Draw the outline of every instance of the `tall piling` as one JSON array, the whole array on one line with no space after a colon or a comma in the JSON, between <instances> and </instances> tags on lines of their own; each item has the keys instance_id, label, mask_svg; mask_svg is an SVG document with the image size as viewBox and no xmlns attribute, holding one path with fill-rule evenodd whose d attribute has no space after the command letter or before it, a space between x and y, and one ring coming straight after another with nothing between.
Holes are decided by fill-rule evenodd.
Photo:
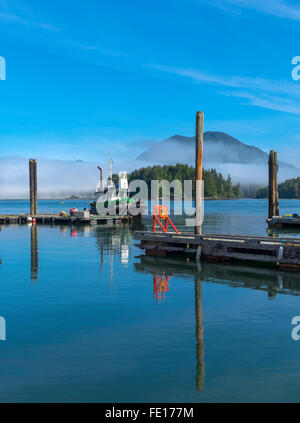
<instances>
[{"instance_id":1,"label":"tall piling","mask_svg":"<svg viewBox=\"0 0 300 423\"><path fill-rule=\"evenodd\" d=\"M202 187L203 181L202 183L203 163L203 136L204 116L203 112L198 111L196 115L196 151L195 174L196 196L195 200L196 210L196 217L195 228L194 230L195 234L201 234L202 230L202 206L203 208L202 199Z\"/></svg>"},{"instance_id":2,"label":"tall piling","mask_svg":"<svg viewBox=\"0 0 300 423\"><path fill-rule=\"evenodd\" d=\"M279 216L279 203L278 182L277 175L278 171L277 152L271 150L269 156L269 193L268 197L269 199L268 218L270 219L274 216Z\"/></svg>"},{"instance_id":3,"label":"tall piling","mask_svg":"<svg viewBox=\"0 0 300 423\"><path fill-rule=\"evenodd\" d=\"M30 159L29 162L29 175L30 195L30 214L35 216L38 212L37 203L37 171L36 160L34 159Z\"/></svg>"}]
</instances>

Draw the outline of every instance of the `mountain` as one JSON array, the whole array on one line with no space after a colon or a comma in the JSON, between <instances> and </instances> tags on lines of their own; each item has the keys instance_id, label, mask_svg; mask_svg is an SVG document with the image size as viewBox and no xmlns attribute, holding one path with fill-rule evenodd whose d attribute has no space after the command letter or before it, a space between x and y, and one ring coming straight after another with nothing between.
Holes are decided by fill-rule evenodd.
<instances>
[{"instance_id":1,"label":"mountain","mask_svg":"<svg viewBox=\"0 0 300 423\"><path fill-rule=\"evenodd\" d=\"M240 183L243 195L246 196L255 196L258 189L268 184L268 154L257 147L248 145L223 132L204 132L204 139L203 152L204 156L203 160L205 169L215 169L222 174L225 180L230 173L233 183ZM174 165L178 163L187 164L194 166L195 162L195 137L187 137L179 135L175 135L164 140L151 145L149 149L141 154L136 158L137 168L157 164ZM294 166L279 160L278 182L282 182L291 178L296 178L300 176L300 169Z\"/></svg>"},{"instance_id":2,"label":"mountain","mask_svg":"<svg viewBox=\"0 0 300 423\"><path fill-rule=\"evenodd\" d=\"M209 163L220 164L232 163L239 164L245 164L266 165L268 162L268 154L257 147L248 145L223 132L211 132L209 131L204 133L204 166ZM136 159L151 163L159 163L170 164L183 163L194 164L195 158L195 137L187 137L179 135L175 135L157 143L137 157ZM278 162L283 166L292 169L296 169L295 167L283 162Z\"/></svg>"}]
</instances>

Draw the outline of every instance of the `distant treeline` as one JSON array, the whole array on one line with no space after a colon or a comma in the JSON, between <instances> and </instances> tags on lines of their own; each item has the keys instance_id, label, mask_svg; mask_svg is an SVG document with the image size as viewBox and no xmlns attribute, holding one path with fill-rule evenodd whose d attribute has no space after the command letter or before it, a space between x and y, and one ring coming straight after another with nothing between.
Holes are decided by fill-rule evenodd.
<instances>
[{"instance_id":1,"label":"distant treeline","mask_svg":"<svg viewBox=\"0 0 300 423\"><path fill-rule=\"evenodd\" d=\"M194 181L195 177L195 169L194 167L182 164L175 165L171 165L159 166L159 165L142 168L134 171L128 175L129 182L136 179L144 180L148 186L149 194L151 187L151 180L160 180L158 181L166 180L170 182L174 180L178 180L183 184L183 180L190 180ZM219 174L214 168L209 170L203 170L204 190L204 196L206 197L219 199L222 198L234 198L241 197L240 184L233 185L230 175L225 180L220 172ZM195 188L193 185L193 196L195 193Z\"/></svg>"},{"instance_id":2,"label":"distant treeline","mask_svg":"<svg viewBox=\"0 0 300 423\"><path fill-rule=\"evenodd\" d=\"M282 198L288 199L288 198L292 199L293 198L300 198L300 177L296 178L287 180L284 182L279 184L278 187L279 197ZM264 188L259 189L258 188L256 197L259 198L267 198L268 196L268 187L264 187Z\"/></svg>"}]
</instances>

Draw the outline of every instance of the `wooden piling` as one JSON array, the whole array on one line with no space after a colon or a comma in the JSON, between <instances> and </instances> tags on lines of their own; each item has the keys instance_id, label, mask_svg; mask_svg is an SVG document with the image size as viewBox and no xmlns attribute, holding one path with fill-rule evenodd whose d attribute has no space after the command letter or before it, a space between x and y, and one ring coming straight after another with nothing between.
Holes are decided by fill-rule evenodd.
<instances>
[{"instance_id":1,"label":"wooden piling","mask_svg":"<svg viewBox=\"0 0 300 423\"><path fill-rule=\"evenodd\" d=\"M204 117L204 113L198 111L196 115L196 153L195 174L196 196L195 200L196 210L196 217L195 228L194 230L195 234L201 234L202 229L201 225L202 207L202 183L203 161L203 135Z\"/></svg>"},{"instance_id":2,"label":"wooden piling","mask_svg":"<svg viewBox=\"0 0 300 423\"><path fill-rule=\"evenodd\" d=\"M34 193L33 176L33 162L31 158L29 161L29 180L30 198L30 214L33 215L34 213Z\"/></svg>"},{"instance_id":3,"label":"wooden piling","mask_svg":"<svg viewBox=\"0 0 300 423\"><path fill-rule=\"evenodd\" d=\"M37 173L36 160L30 158L29 163L29 174L30 184L29 182L30 188L30 214L35 216L38 212L37 203Z\"/></svg>"},{"instance_id":4,"label":"wooden piling","mask_svg":"<svg viewBox=\"0 0 300 423\"><path fill-rule=\"evenodd\" d=\"M279 205L278 182L277 175L278 169L277 156L277 152L276 152L272 150L270 151L269 160L269 205L268 216L270 220L274 216L279 216Z\"/></svg>"}]
</instances>

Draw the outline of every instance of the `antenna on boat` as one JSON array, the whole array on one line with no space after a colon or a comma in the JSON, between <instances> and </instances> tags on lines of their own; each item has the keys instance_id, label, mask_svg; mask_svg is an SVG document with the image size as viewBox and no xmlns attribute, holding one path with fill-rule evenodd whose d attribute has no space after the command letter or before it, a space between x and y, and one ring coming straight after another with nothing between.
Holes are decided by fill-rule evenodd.
<instances>
[{"instance_id":1,"label":"antenna on boat","mask_svg":"<svg viewBox=\"0 0 300 423\"><path fill-rule=\"evenodd\" d=\"M112 164L114 163L111 158L111 154L110 156L109 163L109 179L112 180Z\"/></svg>"}]
</instances>

